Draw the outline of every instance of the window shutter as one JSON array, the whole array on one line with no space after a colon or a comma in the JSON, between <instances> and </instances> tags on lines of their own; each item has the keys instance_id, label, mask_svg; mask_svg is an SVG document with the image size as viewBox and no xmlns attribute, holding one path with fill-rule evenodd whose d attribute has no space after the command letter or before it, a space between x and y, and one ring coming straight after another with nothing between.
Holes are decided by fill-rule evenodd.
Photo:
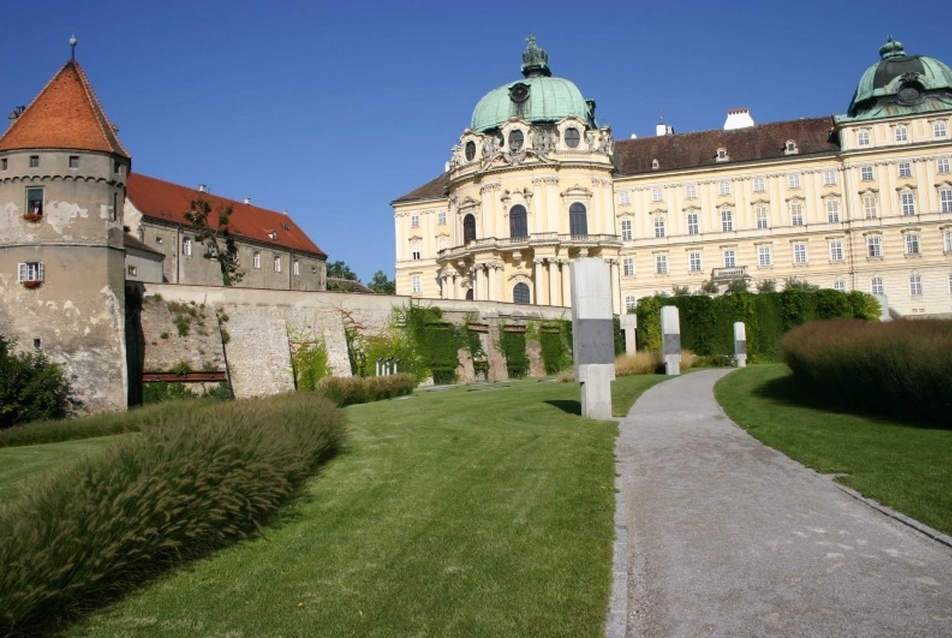
<instances>
[{"instance_id":1,"label":"window shutter","mask_svg":"<svg viewBox=\"0 0 952 638\"><path fill-rule=\"evenodd\" d=\"M18 283L21 283L27 280L27 263L18 263Z\"/></svg>"},{"instance_id":2,"label":"window shutter","mask_svg":"<svg viewBox=\"0 0 952 638\"><path fill-rule=\"evenodd\" d=\"M37 281L45 281L45 271L44 264L40 261L37 265Z\"/></svg>"}]
</instances>

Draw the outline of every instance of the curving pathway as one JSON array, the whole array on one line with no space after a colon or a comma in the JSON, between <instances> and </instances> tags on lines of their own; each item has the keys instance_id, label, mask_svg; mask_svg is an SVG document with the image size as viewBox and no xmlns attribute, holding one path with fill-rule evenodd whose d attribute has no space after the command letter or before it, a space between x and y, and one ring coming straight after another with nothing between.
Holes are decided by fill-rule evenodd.
<instances>
[{"instance_id":1,"label":"curving pathway","mask_svg":"<svg viewBox=\"0 0 952 638\"><path fill-rule=\"evenodd\" d=\"M952 549L854 498L831 480L762 445L730 421L713 399L713 384L730 370L694 372L659 384L645 393L622 421L616 448L618 502L616 517L615 585L605 634L611 638L657 636L952 636Z\"/></svg>"}]
</instances>

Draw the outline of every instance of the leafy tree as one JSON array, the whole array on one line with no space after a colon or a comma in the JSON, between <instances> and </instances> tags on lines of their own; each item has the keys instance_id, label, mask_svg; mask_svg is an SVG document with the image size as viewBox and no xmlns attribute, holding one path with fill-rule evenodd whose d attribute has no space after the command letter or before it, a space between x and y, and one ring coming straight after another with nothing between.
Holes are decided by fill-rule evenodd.
<instances>
[{"instance_id":1,"label":"leafy tree","mask_svg":"<svg viewBox=\"0 0 952 638\"><path fill-rule=\"evenodd\" d=\"M701 285L700 289L702 293L711 294L717 294L719 291L719 287L717 283L712 280L705 280Z\"/></svg>"},{"instance_id":2,"label":"leafy tree","mask_svg":"<svg viewBox=\"0 0 952 638\"><path fill-rule=\"evenodd\" d=\"M742 278L737 278L728 283L726 290L727 293L731 293L746 292L749 285L747 280Z\"/></svg>"},{"instance_id":3,"label":"leafy tree","mask_svg":"<svg viewBox=\"0 0 952 638\"><path fill-rule=\"evenodd\" d=\"M688 296L690 295L690 290L688 286L682 286L674 285L672 288L672 292L675 297Z\"/></svg>"},{"instance_id":4,"label":"leafy tree","mask_svg":"<svg viewBox=\"0 0 952 638\"><path fill-rule=\"evenodd\" d=\"M805 280L794 277L790 277L785 280L785 290L815 291L819 289L819 286L810 283Z\"/></svg>"},{"instance_id":5,"label":"leafy tree","mask_svg":"<svg viewBox=\"0 0 952 638\"><path fill-rule=\"evenodd\" d=\"M368 286L368 287L380 294L395 294L395 282L390 280L382 270L378 270L374 274Z\"/></svg>"},{"instance_id":6,"label":"leafy tree","mask_svg":"<svg viewBox=\"0 0 952 638\"><path fill-rule=\"evenodd\" d=\"M213 216L211 203L204 199L197 199L190 202L190 210L183 215L190 224L197 240L205 248L204 258L216 261L219 265L224 286L232 286L242 280L244 273L239 269L237 244L231 233L229 223L233 208L219 205Z\"/></svg>"},{"instance_id":7,"label":"leafy tree","mask_svg":"<svg viewBox=\"0 0 952 638\"><path fill-rule=\"evenodd\" d=\"M765 279L758 282L757 287L757 291L760 293L771 293L776 292L776 280L772 279Z\"/></svg>"},{"instance_id":8,"label":"leafy tree","mask_svg":"<svg viewBox=\"0 0 952 638\"><path fill-rule=\"evenodd\" d=\"M330 278L359 281L359 278L344 261L339 260L327 264L326 269L326 276Z\"/></svg>"},{"instance_id":9,"label":"leafy tree","mask_svg":"<svg viewBox=\"0 0 952 638\"><path fill-rule=\"evenodd\" d=\"M0 336L0 429L38 420L62 418L70 415L78 405L58 365L49 362L42 353L14 353L13 348L15 343Z\"/></svg>"}]
</instances>

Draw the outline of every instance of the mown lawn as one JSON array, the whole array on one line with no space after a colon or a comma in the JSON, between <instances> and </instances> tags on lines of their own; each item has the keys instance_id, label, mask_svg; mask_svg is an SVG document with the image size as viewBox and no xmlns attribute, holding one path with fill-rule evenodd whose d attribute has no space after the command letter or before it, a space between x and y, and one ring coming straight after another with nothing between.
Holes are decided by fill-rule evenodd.
<instances>
[{"instance_id":1,"label":"mown lawn","mask_svg":"<svg viewBox=\"0 0 952 638\"><path fill-rule=\"evenodd\" d=\"M460 388L347 408L352 430L347 449L328 464L297 499L260 535L167 576L72 630L75 636L152 635L313 636L601 636L609 595L614 503L614 424L578 418L578 385L528 380L473 389ZM625 377L615 382L614 393L625 412L637 394L665 377Z\"/></svg>"},{"instance_id":2,"label":"mown lawn","mask_svg":"<svg viewBox=\"0 0 952 638\"><path fill-rule=\"evenodd\" d=\"M797 390L786 365L775 364L753 366L735 372L720 380L715 387L716 398L729 416L753 436L805 465L824 473L843 474L837 480L869 497L947 534L952 534L952 429L940 429L863 415L832 411L828 407L814 405L810 398Z\"/></svg>"}]
</instances>

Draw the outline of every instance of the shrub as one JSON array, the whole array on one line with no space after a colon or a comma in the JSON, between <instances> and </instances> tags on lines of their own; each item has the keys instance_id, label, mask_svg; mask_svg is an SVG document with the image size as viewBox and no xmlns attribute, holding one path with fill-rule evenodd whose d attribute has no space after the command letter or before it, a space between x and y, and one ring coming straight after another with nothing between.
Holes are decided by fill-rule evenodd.
<instances>
[{"instance_id":1,"label":"shrub","mask_svg":"<svg viewBox=\"0 0 952 638\"><path fill-rule=\"evenodd\" d=\"M529 368L529 361L526 351L526 339L525 332L515 331L503 327L500 336L499 348L506 360L506 365L509 378L522 378L527 375Z\"/></svg>"},{"instance_id":2,"label":"shrub","mask_svg":"<svg viewBox=\"0 0 952 638\"><path fill-rule=\"evenodd\" d=\"M325 342L323 340L307 341L299 344L291 359L292 370L297 388L305 390L314 390L321 379L331 374L332 370L329 364L329 357Z\"/></svg>"},{"instance_id":3,"label":"shrub","mask_svg":"<svg viewBox=\"0 0 952 638\"><path fill-rule=\"evenodd\" d=\"M321 396L302 394L231 403L179 403L176 410L164 410L164 422L142 429L142 434L107 449L103 454L66 467L49 477L37 481L0 510L0 635L48 633L54 626L116 598L172 566L203 555L254 532L340 444L345 434L343 414ZM133 420L141 413L131 412L126 416Z\"/></svg>"},{"instance_id":4,"label":"shrub","mask_svg":"<svg viewBox=\"0 0 952 638\"><path fill-rule=\"evenodd\" d=\"M371 402L410 394L417 385L416 376L410 373L399 373L395 375L371 377L325 377L317 386L318 391L339 406L344 407L348 405Z\"/></svg>"},{"instance_id":5,"label":"shrub","mask_svg":"<svg viewBox=\"0 0 952 638\"><path fill-rule=\"evenodd\" d=\"M625 354L617 356L615 360L615 372L616 376L621 376L645 374L653 374L663 367L663 359L660 352L656 351L651 352L645 351L640 351L632 354Z\"/></svg>"},{"instance_id":6,"label":"shrub","mask_svg":"<svg viewBox=\"0 0 952 638\"><path fill-rule=\"evenodd\" d=\"M58 365L50 362L40 353L13 353L15 343L0 336L0 430L16 425L35 421L62 418L70 415L78 405Z\"/></svg>"},{"instance_id":7,"label":"shrub","mask_svg":"<svg viewBox=\"0 0 952 638\"><path fill-rule=\"evenodd\" d=\"M814 396L838 406L909 420L925 422L947 428L952 427L952 330L952 320L905 320L883 323L873 323L852 319L836 319L809 323L790 331L781 342L782 358L793 371L795 380Z\"/></svg>"}]
</instances>

